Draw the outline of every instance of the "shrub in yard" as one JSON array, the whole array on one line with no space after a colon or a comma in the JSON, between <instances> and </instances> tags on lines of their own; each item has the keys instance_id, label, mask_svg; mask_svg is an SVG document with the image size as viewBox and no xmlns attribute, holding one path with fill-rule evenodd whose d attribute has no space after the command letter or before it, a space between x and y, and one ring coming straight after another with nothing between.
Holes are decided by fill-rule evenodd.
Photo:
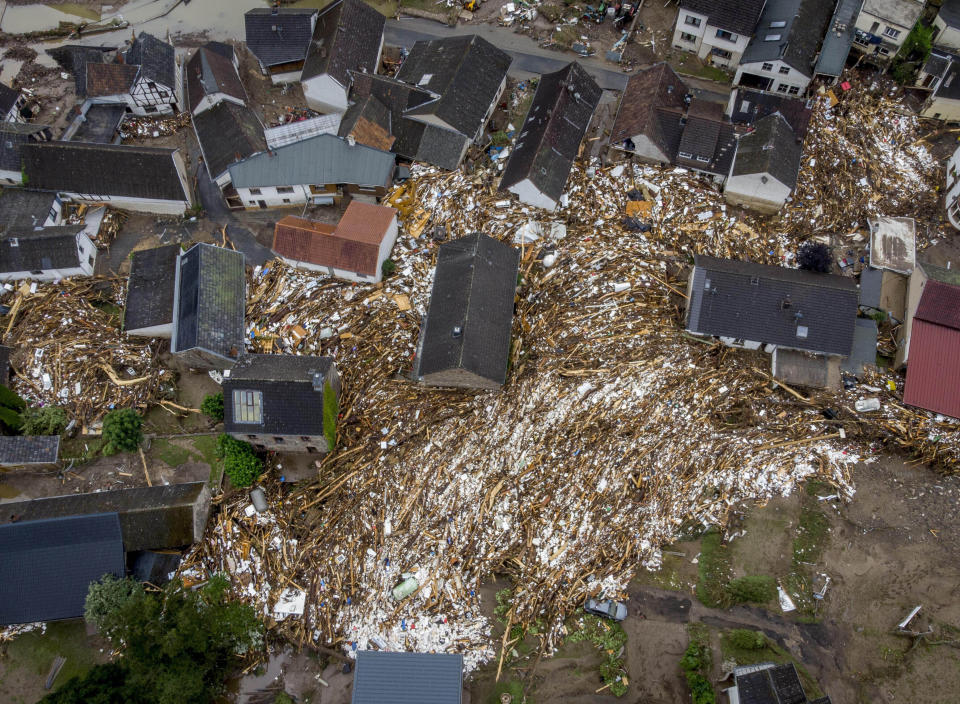
<instances>
[{"instance_id":1,"label":"shrub in yard","mask_svg":"<svg viewBox=\"0 0 960 704\"><path fill-rule=\"evenodd\" d=\"M382 264L381 267L382 274L384 278L391 276L396 270L396 266L395 262L391 259L385 259Z\"/></svg>"},{"instance_id":2,"label":"shrub in yard","mask_svg":"<svg viewBox=\"0 0 960 704\"><path fill-rule=\"evenodd\" d=\"M687 673L687 683L690 690L693 704L715 704L716 698L712 685L706 677L699 673Z\"/></svg>"},{"instance_id":3,"label":"shrub in yard","mask_svg":"<svg viewBox=\"0 0 960 704\"><path fill-rule=\"evenodd\" d=\"M115 409L107 413L104 418L102 435L105 442L104 453L108 455L115 454L119 452L135 452L143 438L142 429L142 418L132 409Z\"/></svg>"},{"instance_id":4,"label":"shrub in yard","mask_svg":"<svg viewBox=\"0 0 960 704\"><path fill-rule=\"evenodd\" d=\"M215 394L209 394L204 397L201 406L201 410L203 414L216 421L223 421L224 417L224 399L222 391Z\"/></svg>"},{"instance_id":5,"label":"shrub in yard","mask_svg":"<svg viewBox=\"0 0 960 704\"><path fill-rule=\"evenodd\" d=\"M259 477L263 469L263 463L256 455L250 444L236 439L226 434L221 434L217 441L217 456L224 461L224 470L233 485L238 488L250 486Z\"/></svg>"},{"instance_id":6,"label":"shrub in yard","mask_svg":"<svg viewBox=\"0 0 960 704\"><path fill-rule=\"evenodd\" d=\"M776 582L772 577L765 575L749 575L731 581L727 586L727 591L732 603L736 604L747 603L756 603L763 604L772 601L776 596Z\"/></svg>"},{"instance_id":7,"label":"shrub in yard","mask_svg":"<svg viewBox=\"0 0 960 704\"><path fill-rule=\"evenodd\" d=\"M33 407L24 409L20 415L22 423L21 432L25 435L58 435L63 432L68 422L66 413L62 408L55 406L45 406L40 408Z\"/></svg>"},{"instance_id":8,"label":"shrub in yard","mask_svg":"<svg viewBox=\"0 0 960 704\"><path fill-rule=\"evenodd\" d=\"M747 650L759 650L765 648L767 643L766 638L762 632L745 629L733 629L727 633L727 638L730 644L737 648Z\"/></svg>"},{"instance_id":9,"label":"shrub in yard","mask_svg":"<svg viewBox=\"0 0 960 704\"><path fill-rule=\"evenodd\" d=\"M26 403L15 393L5 386L0 385L0 421L11 431L18 432L21 426L21 419L19 413L26 407Z\"/></svg>"}]
</instances>

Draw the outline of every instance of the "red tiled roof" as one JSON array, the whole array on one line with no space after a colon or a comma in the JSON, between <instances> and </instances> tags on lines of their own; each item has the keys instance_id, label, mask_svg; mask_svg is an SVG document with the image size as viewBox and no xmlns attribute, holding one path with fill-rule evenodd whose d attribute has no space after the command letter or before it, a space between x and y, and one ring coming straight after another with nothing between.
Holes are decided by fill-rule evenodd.
<instances>
[{"instance_id":1,"label":"red tiled roof","mask_svg":"<svg viewBox=\"0 0 960 704\"><path fill-rule=\"evenodd\" d=\"M131 88L139 72L139 66L119 63L100 64L96 63L88 63L86 67L86 88L88 97L97 97L126 94Z\"/></svg>"},{"instance_id":2,"label":"red tiled roof","mask_svg":"<svg viewBox=\"0 0 960 704\"><path fill-rule=\"evenodd\" d=\"M904 393L904 403L960 419L960 330L947 327L915 317L912 328L910 344L910 356ZM928 281L921 302L921 307L931 285L936 282Z\"/></svg>"},{"instance_id":3,"label":"red tiled roof","mask_svg":"<svg viewBox=\"0 0 960 704\"><path fill-rule=\"evenodd\" d=\"M933 280L929 280L925 286L914 318L957 330L960 330L960 287Z\"/></svg>"}]
</instances>

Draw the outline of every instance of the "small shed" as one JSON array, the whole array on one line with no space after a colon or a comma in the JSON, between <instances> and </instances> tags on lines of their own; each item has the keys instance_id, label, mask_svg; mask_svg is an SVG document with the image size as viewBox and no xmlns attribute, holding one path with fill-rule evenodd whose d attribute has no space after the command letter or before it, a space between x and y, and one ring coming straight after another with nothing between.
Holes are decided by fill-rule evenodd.
<instances>
[{"instance_id":1,"label":"small shed","mask_svg":"<svg viewBox=\"0 0 960 704\"><path fill-rule=\"evenodd\" d=\"M48 466L56 464L59 456L60 442L60 436L0 436L0 467Z\"/></svg>"},{"instance_id":2,"label":"small shed","mask_svg":"<svg viewBox=\"0 0 960 704\"><path fill-rule=\"evenodd\" d=\"M360 651L357 655L356 671L353 685L352 704L382 704L387 701L393 704L460 704L462 697L462 681L463 659L461 654Z\"/></svg>"}]
</instances>

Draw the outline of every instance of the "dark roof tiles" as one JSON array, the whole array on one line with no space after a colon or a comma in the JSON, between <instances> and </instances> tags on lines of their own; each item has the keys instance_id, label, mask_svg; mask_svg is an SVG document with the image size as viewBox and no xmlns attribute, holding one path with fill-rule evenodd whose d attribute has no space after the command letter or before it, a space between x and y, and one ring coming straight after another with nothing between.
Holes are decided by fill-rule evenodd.
<instances>
[{"instance_id":1,"label":"dark roof tiles","mask_svg":"<svg viewBox=\"0 0 960 704\"><path fill-rule=\"evenodd\" d=\"M802 153L802 147L792 130L783 117L775 113L760 120L756 123L754 131L740 138L731 176L768 173L792 190L796 185Z\"/></svg>"},{"instance_id":2,"label":"dark roof tiles","mask_svg":"<svg viewBox=\"0 0 960 704\"><path fill-rule=\"evenodd\" d=\"M193 54L186 67L187 95L190 111L194 110L204 97L220 93L233 97L245 103L247 98L243 85L231 60L205 47L201 47Z\"/></svg>"},{"instance_id":3,"label":"dark roof tiles","mask_svg":"<svg viewBox=\"0 0 960 704\"><path fill-rule=\"evenodd\" d=\"M60 436L0 436L0 466L15 466L35 464L53 464L58 460L60 445Z\"/></svg>"},{"instance_id":4,"label":"dark roof tiles","mask_svg":"<svg viewBox=\"0 0 960 704\"><path fill-rule=\"evenodd\" d=\"M926 283L914 317L919 320L923 320L960 331L960 287L932 279Z\"/></svg>"},{"instance_id":5,"label":"dark roof tiles","mask_svg":"<svg viewBox=\"0 0 960 704\"><path fill-rule=\"evenodd\" d=\"M461 704L463 659L460 654L358 651L351 704L435 704Z\"/></svg>"},{"instance_id":6,"label":"dark roof tiles","mask_svg":"<svg viewBox=\"0 0 960 704\"><path fill-rule=\"evenodd\" d=\"M377 62L382 41L385 17L376 10L361 0L337 0L319 13L309 46L301 77L302 81L327 73L348 89L351 81L350 71L377 73Z\"/></svg>"},{"instance_id":7,"label":"dark roof tiles","mask_svg":"<svg viewBox=\"0 0 960 704\"><path fill-rule=\"evenodd\" d=\"M8 273L73 269L80 266L80 255L78 250L77 235L83 228L82 226L45 227L39 230L24 228L9 229L0 240L0 272Z\"/></svg>"},{"instance_id":8,"label":"dark roof tiles","mask_svg":"<svg viewBox=\"0 0 960 704\"><path fill-rule=\"evenodd\" d=\"M244 14L246 45L264 66L272 66L303 61L307 52L313 28L312 18L318 12L314 9L298 8L278 8L275 14L270 8L253 8Z\"/></svg>"},{"instance_id":9,"label":"dark roof tiles","mask_svg":"<svg viewBox=\"0 0 960 704\"><path fill-rule=\"evenodd\" d=\"M752 36L766 0L680 0L680 9L685 8L706 16L710 25L742 35Z\"/></svg>"},{"instance_id":10,"label":"dark roof tiles","mask_svg":"<svg viewBox=\"0 0 960 704\"><path fill-rule=\"evenodd\" d=\"M0 83L0 113L6 115L15 105L20 96L20 92L4 84Z\"/></svg>"},{"instance_id":11,"label":"dark roof tiles","mask_svg":"<svg viewBox=\"0 0 960 704\"><path fill-rule=\"evenodd\" d=\"M139 67L135 65L116 63L90 63L86 69L86 96L91 97L102 97L127 94L132 87L140 71Z\"/></svg>"},{"instance_id":12,"label":"dark roof tiles","mask_svg":"<svg viewBox=\"0 0 960 704\"><path fill-rule=\"evenodd\" d=\"M141 32L125 53L125 59L127 64L140 66L140 77L145 80L158 83L170 89L174 88L176 84L175 76L177 69L175 58L175 50L173 46L145 32Z\"/></svg>"},{"instance_id":13,"label":"dark roof tiles","mask_svg":"<svg viewBox=\"0 0 960 704\"><path fill-rule=\"evenodd\" d=\"M210 178L215 180L225 172L230 165L257 153L265 151L267 147L263 126L256 114L248 107L229 101L222 101L213 107L192 117L193 125Z\"/></svg>"},{"instance_id":14,"label":"dark roof tiles","mask_svg":"<svg viewBox=\"0 0 960 704\"><path fill-rule=\"evenodd\" d=\"M684 110L684 96L688 91L687 87L668 64L664 62L638 72L630 78L622 95L616 118L611 131L610 142L615 143L643 134L663 148L667 148L657 117L657 108L664 108L678 113Z\"/></svg>"},{"instance_id":15,"label":"dark roof tiles","mask_svg":"<svg viewBox=\"0 0 960 704\"><path fill-rule=\"evenodd\" d=\"M134 252L131 256L131 267L128 282L127 296L124 314L124 330L127 331L172 324L173 318L176 266L178 256L181 250L179 245L173 244Z\"/></svg>"}]
</instances>

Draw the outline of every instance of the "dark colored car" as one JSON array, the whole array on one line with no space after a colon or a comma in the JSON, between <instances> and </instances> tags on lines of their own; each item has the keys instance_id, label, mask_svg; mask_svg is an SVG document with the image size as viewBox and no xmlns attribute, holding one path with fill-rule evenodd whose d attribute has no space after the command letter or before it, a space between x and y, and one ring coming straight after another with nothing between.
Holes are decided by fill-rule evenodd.
<instances>
[{"instance_id":1,"label":"dark colored car","mask_svg":"<svg viewBox=\"0 0 960 704\"><path fill-rule=\"evenodd\" d=\"M623 621L627 615L627 608L625 604L611 600L604 600L588 599L584 606L584 610L589 613L602 617L609 618L616 621Z\"/></svg>"}]
</instances>

